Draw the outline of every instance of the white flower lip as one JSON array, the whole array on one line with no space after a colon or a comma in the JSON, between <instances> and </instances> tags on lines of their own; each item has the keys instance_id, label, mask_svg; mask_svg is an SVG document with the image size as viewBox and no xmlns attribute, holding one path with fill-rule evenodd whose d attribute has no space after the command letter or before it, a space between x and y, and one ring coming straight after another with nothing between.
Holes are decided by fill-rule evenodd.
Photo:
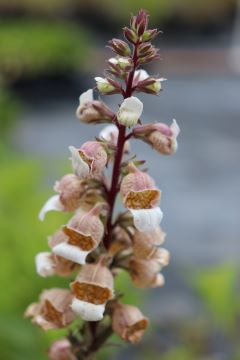
<instances>
[{"instance_id":1,"label":"white flower lip","mask_svg":"<svg viewBox=\"0 0 240 360\"><path fill-rule=\"evenodd\" d=\"M109 125L108 125L101 130L99 134L99 137L102 138L107 141L111 141L111 137L112 133L114 135L118 135L119 132L117 126L113 124Z\"/></svg>"},{"instance_id":2,"label":"white flower lip","mask_svg":"<svg viewBox=\"0 0 240 360\"><path fill-rule=\"evenodd\" d=\"M134 76L135 79L138 78L138 81L143 81L149 77L149 75L146 70L142 69L138 69L140 70L136 70Z\"/></svg>"},{"instance_id":3,"label":"white flower lip","mask_svg":"<svg viewBox=\"0 0 240 360\"><path fill-rule=\"evenodd\" d=\"M80 106L81 106L89 102L93 101L93 91L94 90L90 89L80 95L79 100Z\"/></svg>"},{"instance_id":4,"label":"white flower lip","mask_svg":"<svg viewBox=\"0 0 240 360\"><path fill-rule=\"evenodd\" d=\"M74 298L72 303L71 306L72 310L84 320L87 321L97 321L102 320L105 309L105 304L101 304L97 305Z\"/></svg>"},{"instance_id":5,"label":"white flower lip","mask_svg":"<svg viewBox=\"0 0 240 360\"><path fill-rule=\"evenodd\" d=\"M39 215L39 219L42 221L44 220L45 216L46 213L50 211L64 211L63 205L61 204L59 195L55 195L51 197L50 197L44 205L40 211Z\"/></svg>"},{"instance_id":6,"label":"white flower lip","mask_svg":"<svg viewBox=\"0 0 240 360\"><path fill-rule=\"evenodd\" d=\"M79 264L81 265L86 263L85 262L86 258L89 253L89 251L84 251L79 248L79 247L64 242L59 244L58 244L52 248L53 253L66 259Z\"/></svg>"},{"instance_id":7,"label":"white flower lip","mask_svg":"<svg viewBox=\"0 0 240 360\"><path fill-rule=\"evenodd\" d=\"M141 232L149 232L156 229L159 225L162 219L163 215L162 210L158 207L154 207L156 208L148 209L141 209L137 210L133 209L129 209L133 216L133 219L135 227Z\"/></svg>"},{"instance_id":8,"label":"white flower lip","mask_svg":"<svg viewBox=\"0 0 240 360\"><path fill-rule=\"evenodd\" d=\"M96 77L94 78L96 82L104 83L108 83L107 79L100 77Z\"/></svg>"},{"instance_id":9,"label":"white flower lip","mask_svg":"<svg viewBox=\"0 0 240 360\"><path fill-rule=\"evenodd\" d=\"M81 179L84 179L89 177L90 171L88 164L85 162L84 161L79 154L78 149L73 146L69 146L69 151L70 151L72 156L70 159L72 163L72 167L75 174L76 175Z\"/></svg>"},{"instance_id":10,"label":"white flower lip","mask_svg":"<svg viewBox=\"0 0 240 360\"><path fill-rule=\"evenodd\" d=\"M51 256L51 253L49 252L40 252L42 253L38 253L35 258L36 270L39 275L43 277L45 277L50 276L54 274L54 264L50 256Z\"/></svg>"},{"instance_id":11,"label":"white flower lip","mask_svg":"<svg viewBox=\"0 0 240 360\"><path fill-rule=\"evenodd\" d=\"M108 60L108 61L113 64L116 65L118 64L118 59L117 59L114 57L113 57ZM95 79L96 81L96 78Z\"/></svg>"},{"instance_id":12,"label":"white flower lip","mask_svg":"<svg viewBox=\"0 0 240 360\"><path fill-rule=\"evenodd\" d=\"M178 136L180 132L180 128L175 119L173 119L173 121L170 127L172 131L175 138L177 138L177 136Z\"/></svg>"},{"instance_id":13,"label":"white flower lip","mask_svg":"<svg viewBox=\"0 0 240 360\"><path fill-rule=\"evenodd\" d=\"M121 105L118 112L117 117L119 123L125 126L130 127L136 125L142 113L143 109L143 103L136 97L131 96L133 97L126 98Z\"/></svg>"}]
</instances>

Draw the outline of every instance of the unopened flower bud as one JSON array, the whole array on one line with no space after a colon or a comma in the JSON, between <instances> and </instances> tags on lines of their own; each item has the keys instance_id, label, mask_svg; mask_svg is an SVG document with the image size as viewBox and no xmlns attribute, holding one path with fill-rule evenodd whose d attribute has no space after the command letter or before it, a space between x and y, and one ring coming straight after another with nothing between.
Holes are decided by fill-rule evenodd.
<instances>
[{"instance_id":1,"label":"unopened flower bud","mask_svg":"<svg viewBox=\"0 0 240 360\"><path fill-rule=\"evenodd\" d=\"M110 81L110 79L99 77L95 77L96 82L99 92L105 95L109 94L113 94L121 92L119 90L120 88L116 82Z\"/></svg>"},{"instance_id":2,"label":"unopened flower bud","mask_svg":"<svg viewBox=\"0 0 240 360\"><path fill-rule=\"evenodd\" d=\"M134 257L132 257L129 263L130 271L130 275L132 280L136 287L141 288L156 287L165 285L164 284L164 279L163 275L158 272L161 270L161 266L157 261L153 260L148 260L138 259Z\"/></svg>"},{"instance_id":3,"label":"unopened flower bud","mask_svg":"<svg viewBox=\"0 0 240 360\"><path fill-rule=\"evenodd\" d=\"M39 303L34 303L29 306L26 311L25 314L26 317L32 317L32 322L40 326L44 330L55 329L64 327L70 324L75 318L75 316L70 306L73 298L73 296L69 290L64 289L60 289L54 288L55 289L46 290L40 295L40 299Z\"/></svg>"},{"instance_id":4,"label":"unopened flower bud","mask_svg":"<svg viewBox=\"0 0 240 360\"><path fill-rule=\"evenodd\" d=\"M79 274L76 279L71 285L71 287L75 297L72 304L72 308L75 313L81 316L83 320L90 321L98 321L102 319L105 308L106 303L113 298L113 278L112 274L108 268L100 264L85 264L82 268Z\"/></svg>"},{"instance_id":5,"label":"unopened flower bud","mask_svg":"<svg viewBox=\"0 0 240 360\"><path fill-rule=\"evenodd\" d=\"M62 338L53 342L48 351L48 356L50 360L77 360L77 357L73 354L72 350L72 346L70 342L67 338Z\"/></svg>"},{"instance_id":6,"label":"unopened flower bud","mask_svg":"<svg viewBox=\"0 0 240 360\"><path fill-rule=\"evenodd\" d=\"M119 55L122 56L130 56L131 54L131 50L128 44L125 42L119 39L115 39L115 38L110 41L109 42L111 49Z\"/></svg>"},{"instance_id":7,"label":"unopened flower bud","mask_svg":"<svg viewBox=\"0 0 240 360\"><path fill-rule=\"evenodd\" d=\"M119 57L117 58L110 58L108 61L110 65L117 66L122 70L130 70L133 64L132 60L131 58L123 57Z\"/></svg>"},{"instance_id":8,"label":"unopened flower bud","mask_svg":"<svg viewBox=\"0 0 240 360\"><path fill-rule=\"evenodd\" d=\"M83 182L76 175L72 174L66 174L61 180L56 182L54 186L54 190L59 193L59 195L55 195L48 199L42 208L39 214L39 219L44 221L45 214L48 212L53 210L58 211L64 211L68 212L75 211L79 207L81 200L82 195L85 189Z\"/></svg>"},{"instance_id":9,"label":"unopened flower bud","mask_svg":"<svg viewBox=\"0 0 240 360\"><path fill-rule=\"evenodd\" d=\"M143 43L139 45L138 50L138 56L140 57L147 56L145 55L149 54L149 50L151 52L153 47L151 43Z\"/></svg>"},{"instance_id":10,"label":"unopened flower bud","mask_svg":"<svg viewBox=\"0 0 240 360\"><path fill-rule=\"evenodd\" d=\"M149 16L145 10L141 9L136 16L132 16L130 24L132 29L137 33L139 37L142 36L148 25L149 17Z\"/></svg>"},{"instance_id":11,"label":"unopened flower bud","mask_svg":"<svg viewBox=\"0 0 240 360\"><path fill-rule=\"evenodd\" d=\"M163 135L160 131L156 131L152 132L149 136L149 141L155 150L156 150L162 154L166 155L170 155L174 154L177 150L178 145L177 142L177 137L179 134L180 130L176 121L174 119L173 122L170 128L172 132L172 136L170 137Z\"/></svg>"},{"instance_id":12,"label":"unopened flower bud","mask_svg":"<svg viewBox=\"0 0 240 360\"><path fill-rule=\"evenodd\" d=\"M180 132L180 129L175 119L170 127L168 125L160 123L152 124L138 127L133 130L135 138L140 138L144 141L148 143L157 151L162 154L166 155L170 155L174 154L177 150L178 145L177 142L177 138Z\"/></svg>"},{"instance_id":13,"label":"unopened flower bud","mask_svg":"<svg viewBox=\"0 0 240 360\"><path fill-rule=\"evenodd\" d=\"M123 29L124 35L127 40L133 44L135 44L137 42L138 38L138 36L135 31L127 27L124 27Z\"/></svg>"},{"instance_id":14,"label":"unopened flower bud","mask_svg":"<svg viewBox=\"0 0 240 360\"><path fill-rule=\"evenodd\" d=\"M159 50L152 46L151 47L148 51L147 51L144 53L139 55L139 64L145 64L151 62L155 60L160 59L160 57Z\"/></svg>"},{"instance_id":15,"label":"unopened flower bud","mask_svg":"<svg viewBox=\"0 0 240 360\"><path fill-rule=\"evenodd\" d=\"M131 127L137 124L143 110L143 105L141 101L137 98L132 96L133 97L126 98L121 105L117 114L117 119L120 124L125 126L127 127Z\"/></svg>"},{"instance_id":16,"label":"unopened flower bud","mask_svg":"<svg viewBox=\"0 0 240 360\"><path fill-rule=\"evenodd\" d=\"M71 160L73 169L76 175L80 178L84 179L92 177L97 177L101 174L107 163L108 157L107 153L104 147L100 142L94 141L90 141L85 143L78 149L73 146L70 146L69 149L72 155Z\"/></svg>"},{"instance_id":17,"label":"unopened flower bud","mask_svg":"<svg viewBox=\"0 0 240 360\"><path fill-rule=\"evenodd\" d=\"M94 100L93 97L93 90L91 89L80 95L79 100L79 105L76 112L76 115L82 122L90 124L95 123L109 122L113 120L114 114L109 107L106 106L102 101Z\"/></svg>"},{"instance_id":18,"label":"unopened flower bud","mask_svg":"<svg viewBox=\"0 0 240 360\"><path fill-rule=\"evenodd\" d=\"M140 341L149 322L147 318L142 315L141 311L137 307L129 305L121 304L117 304L114 309L112 317L112 325L114 332L120 336L123 340L128 341L132 343L136 343Z\"/></svg>"},{"instance_id":19,"label":"unopened flower bud","mask_svg":"<svg viewBox=\"0 0 240 360\"><path fill-rule=\"evenodd\" d=\"M157 29L152 29L144 31L143 36L142 34L141 40L144 42L152 41L158 34L159 33Z\"/></svg>"},{"instance_id":20,"label":"unopened flower bud","mask_svg":"<svg viewBox=\"0 0 240 360\"><path fill-rule=\"evenodd\" d=\"M136 90L139 91L151 94L158 94L162 88L162 82L166 80L167 79L162 78L158 78L158 79L152 77L148 77L147 79L137 83Z\"/></svg>"}]
</instances>

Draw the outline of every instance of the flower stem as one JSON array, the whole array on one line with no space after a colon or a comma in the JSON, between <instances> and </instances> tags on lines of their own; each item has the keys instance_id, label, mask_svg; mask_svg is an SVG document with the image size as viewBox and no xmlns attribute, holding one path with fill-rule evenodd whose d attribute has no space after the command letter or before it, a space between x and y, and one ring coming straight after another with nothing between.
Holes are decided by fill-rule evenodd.
<instances>
[{"instance_id":1,"label":"flower stem","mask_svg":"<svg viewBox=\"0 0 240 360\"><path fill-rule=\"evenodd\" d=\"M111 238L112 223L112 219L114 208L115 202L118 192L119 175L120 175L121 162L123 154L124 147L126 140L126 127L122 125L119 125L119 132L117 145L117 149L113 168L111 188L110 189L108 198L109 208L109 215L107 221L106 231L106 235L103 241L106 249L108 249L110 244ZM135 71L137 67L138 58L137 51L139 43L134 44L134 50L132 58L133 60L133 69L129 74L128 79L126 85L126 90L124 93L124 99L130 97L132 94L133 89L132 88L134 76Z\"/></svg>"}]
</instances>

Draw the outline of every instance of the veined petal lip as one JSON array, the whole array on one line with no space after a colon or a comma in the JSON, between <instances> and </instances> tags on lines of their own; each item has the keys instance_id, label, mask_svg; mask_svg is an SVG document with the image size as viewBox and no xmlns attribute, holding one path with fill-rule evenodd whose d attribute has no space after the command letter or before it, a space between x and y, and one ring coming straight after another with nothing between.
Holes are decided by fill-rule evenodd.
<instances>
[{"instance_id":1,"label":"veined petal lip","mask_svg":"<svg viewBox=\"0 0 240 360\"><path fill-rule=\"evenodd\" d=\"M153 207L155 208L147 209L139 209L137 210L133 209L129 209L129 210L133 216L133 221L136 228L141 232L149 232L155 230L159 225L162 219L163 215L162 211L161 211L160 207Z\"/></svg>"},{"instance_id":2,"label":"veined petal lip","mask_svg":"<svg viewBox=\"0 0 240 360\"><path fill-rule=\"evenodd\" d=\"M83 320L88 321L97 321L102 320L105 309L105 304L98 304L98 305L83 301L76 298L74 298L71 307L74 312L80 316Z\"/></svg>"},{"instance_id":3,"label":"veined petal lip","mask_svg":"<svg viewBox=\"0 0 240 360\"><path fill-rule=\"evenodd\" d=\"M79 248L79 247L66 243L68 242L64 242L59 244L58 244L52 248L53 253L66 259L79 264L81 265L85 264L85 262L86 258L89 253L89 251L84 251Z\"/></svg>"}]
</instances>

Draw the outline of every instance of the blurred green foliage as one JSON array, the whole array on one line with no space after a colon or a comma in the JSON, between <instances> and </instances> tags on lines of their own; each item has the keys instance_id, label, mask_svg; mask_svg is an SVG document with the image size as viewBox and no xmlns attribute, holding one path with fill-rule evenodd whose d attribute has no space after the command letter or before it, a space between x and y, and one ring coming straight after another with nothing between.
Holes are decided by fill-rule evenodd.
<instances>
[{"instance_id":1,"label":"blurred green foliage","mask_svg":"<svg viewBox=\"0 0 240 360\"><path fill-rule=\"evenodd\" d=\"M238 268L233 264L221 264L223 265L214 266L199 270L194 276L192 281L193 287L197 290L210 312L216 325L221 327L224 331L232 332L236 326L237 317L240 309L239 302L240 297L237 290Z\"/></svg>"},{"instance_id":2,"label":"blurred green foliage","mask_svg":"<svg viewBox=\"0 0 240 360\"><path fill-rule=\"evenodd\" d=\"M71 24L62 22L58 23L55 21L41 21L25 19L11 21L5 21L0 23L0 75L5 81L9 81L17 79L22 76L26 77L54 73L52 74L64 73L80 69L81 65L85 62L88 56L89 33L85 30L79 28Z\"/></svg>"},{"instance_id":3,"label":"blurred green foliage","mask_svg":"<svg viewBox=\"0 0 240 360\"><path fill-rule=\"evenodd\" d=\"M77 12L91 13L98 14L105 17L105 22L114 24L116 23L124 23L128 18L130 12L136 12L141 8L148 10L151 15L151 19L155 24L159 24L171 19L179 19L193 25L209 23L214 23L224 19L224 17L228 17L236 4L236 0L212 0L211 2L207 0L163 0L159 1L155 0L123 0L119 1L105 0L89 0L87 1L79 0L12 0L0 0L0 9L3 11L12 12L21 10L26 13L49 14L73 14Z\"/></svg>"},{"instance_id":4,"label":"blurred green foliage","mask_svg":"<svg viewBox=\"0 0 240 360\"><path fill-rule=\"evenodd\" d=\"M163 24L167 21L173 19L177 19L181 21L195 26L208 23L215 23L223 21L229 16L236 3L236 0L213 0L210 2L207 0L194 0L196 1L188 0L163 0L159 1L153 0L123 0L115 2L111 0L102 0L98 3L98 7L104 9L105 13L109 14L111 19L118 22L126 22L129 16L129 13L136 13L141 8L147 9L151 17L151 23L157 25Z\"/></svg>"},{"instance_id":5,"label":"blurred green foliage","mask_svg":"<svg viewBox=\"0 0 240 360\"><path fill-rule=\"evenodd\" d=\"M45 354L49 337L31 325L29 321L23 318L24 311L29 303L36 301L42 289L54 286L68 286L66 280L62 281L58 278L44 279L38 277L34 268L34 257L37 252L47 248L46 239L47 234L51 234L60 224L60 218L54 215L44 225L39 222L37 218L38 211L47 194L40 190L40 165L32 160L24 160L12 154L1 145L0 152L1 171L0 184L1 188L0 197L0 214L1 250L0 275L0 282L2 286L0 308L0 341L1 355L3 359L19 360L32 359L41 360L46 359ZM52 331L50 338L54 336Z\"/></svg>"},{"instance_id":6,"label":"blurred green foliage","mask_svg":"<svg viewBox=\"0 0 240 360\"><path fill-rule=\"evenodd\" d=\"M0 86L0 132L2 135L8 133L6 132L10 130L11 126L19 113L21 107L20 103L16 97L8 90L2 86Z\"/></svg>"}]
</instances>

